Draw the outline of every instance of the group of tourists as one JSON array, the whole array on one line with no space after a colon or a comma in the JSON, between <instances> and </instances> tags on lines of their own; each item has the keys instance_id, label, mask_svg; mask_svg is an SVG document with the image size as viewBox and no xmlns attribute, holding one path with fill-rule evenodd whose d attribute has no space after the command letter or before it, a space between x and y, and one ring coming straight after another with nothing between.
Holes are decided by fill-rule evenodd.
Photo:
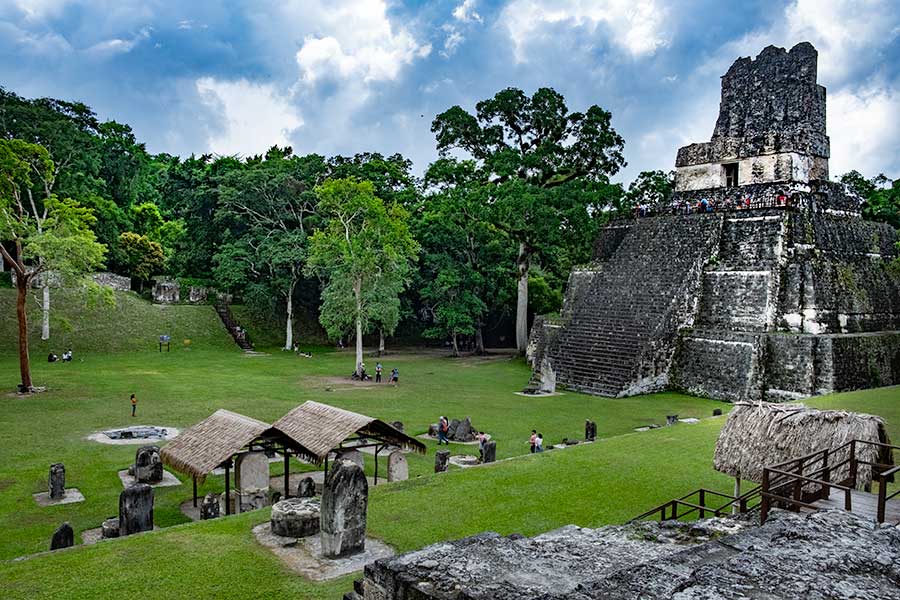
<instances>
[{"instance_id":1,"label":"group of tourists","mask_svg":"<svg viewBox=\"0 0 900 600\"><path fill-rule=\"evenodd\" d=\"M373 378L367 373L365 363L361 363L353 375L353 379L364 381L369 381ZM375 370L375 383L381 383L384 371L384 367L380 361L376 363ZM388 383L395 385L399 383L399 367L394 367L391 371Z\"/></svg>"},{"instance_id":2,"label":"group of tourists","mask_svg":"<svg viewBox=\"0 0 900 600\"><path fill-rule=\"evenodd\" d=\"M73 357L72 349L68 349L64 351L61 358L56 354L52 352L49 353L48 358L48 363L61 362L71 362Z\"/></svg>"},{"instance_id":3,"label":"group of tourists","mask_svg":"<svg viewBox=\"0 0 900 600\"><path fill-rule=\"evenodd\" d=\"M543 444L543 435L535 430L532 430L530 438L530 449L531 453L538 453L544 451Z\"/></svg>"}]
</instances>

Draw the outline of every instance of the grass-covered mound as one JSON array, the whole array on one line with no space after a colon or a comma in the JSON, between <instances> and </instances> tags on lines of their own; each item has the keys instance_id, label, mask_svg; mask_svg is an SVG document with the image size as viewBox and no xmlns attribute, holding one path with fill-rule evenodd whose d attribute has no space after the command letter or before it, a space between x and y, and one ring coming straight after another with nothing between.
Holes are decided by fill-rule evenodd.
<instances>
[{"instance_id":1,"label":"grass-covered mound","mask_svg":"<svg viewBox=\"0 0 900 600\"><path fill-rule=\"evenodd\" d=\"M41 290L32 290L28 308L31 355L35 363L46 360L47 354L51 351L61 354L65 348L71 347L77 358L86 354L156 350L159 334L171 335L173 349L180 349L187 339L194 348L236 349L212 305L155 305L130 292L114 292L114 305L92 298L84 289L51 289L51 339L45 342L40 339L42 314L39 302ZM0 288L0 355L8 355L17 353L16 290Z\"/></svg>"}]
</instances>

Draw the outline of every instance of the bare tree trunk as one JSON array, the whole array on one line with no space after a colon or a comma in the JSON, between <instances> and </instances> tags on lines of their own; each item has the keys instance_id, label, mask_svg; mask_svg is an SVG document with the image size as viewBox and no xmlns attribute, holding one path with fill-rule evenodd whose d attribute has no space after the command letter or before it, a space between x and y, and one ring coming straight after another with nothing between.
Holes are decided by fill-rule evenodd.
<instances>
[{"instance_id":1,"label":"bare tree trunk","mask_svg":"<svg viewBox=\"0 0 900 600\"><path fill-rule=\"evenodd\" d=\"M459 352L457 334L454 332L452 335L452 355L455 357L459 357L460 353Z\"/></svg>"},{"instance_id":2,"label":"bare tree trunk","mask_svg":"<svg viewBox=\"0 0 900 600\"><path fill-rule=\"evenodd\" d=\"M482 356L486 353L484 346L482 325L478 323L475 330L475 347L474 351L477 356Z\"/></svg>"},{"instance_id":3,"label":"bare tree trunk","mask_svg":"<svg viewBox=\"0 0 900 600\"><path fill-rule=\"evenodd\" d=\"M356 371L358 376L362 376L363 352L363 342L362 321L361 310L362 312L361 289L361 281L357 280L354 285L354 290L356 298Z\"/></svg>"},{"instance_id":4,"label":"bare tree trunk","mask_svg":"<svg viewBox=\"0 0 900 600\"><path fill-rule=\"evenodd\" d=\"M17 300L16 305L18 325L18 341L21 383L23 391L30 391L33 386L30 370L30 361L28 343L28 337L26 303L27 295L30 279L19 274L16 280L17 284Z\"/></svg>"},{"instance_id":5,"label":"bare tree trunk","mask_svg":"<svg viewBox=\"0 0 900 600\"><path fill-rule=\"evenodd\" d=\"M519 251L517 259L518 284L517 295L516 330L516 346L519 353L524 355L527 347L528 337L528 278L530 266L530 254L527 250L526 244L522 241L519 246Z\"/></svg>"},{"instance_id":6,"label":"bare tree trunk","mask_svg":"<svg viewBox=\"0 0 900 600\"><path fill-rule=\"evenodd\" d=\"M42 286L42 329L41 340L48 340L50 337L50 290L46 280L47 275L45 273L44 278L45 280Z\"/></svg>"},{"instance_id":7,"label":"bare tree trunk","mask_svg":"<svg viewBox=\"0 0 900 600\"><path fill-rule=\"evenodd\" d=\"M286 297L286 333L284 349L287 350L292 350L293 346L293 310L292 301L294 289L297 282L293 279Z\"/></svg>"},{"instance_id":8,"label":"bare tree trunk","mask_svg":"<svg viewBox=\"0 0 900 600\"><path fill-rule=\"evenodd\" d=\"M385 339L384 335L383 328L379 328L379 342L378 355L379 357L383 355L385 351Z\"/></svg>"}]
</instances>

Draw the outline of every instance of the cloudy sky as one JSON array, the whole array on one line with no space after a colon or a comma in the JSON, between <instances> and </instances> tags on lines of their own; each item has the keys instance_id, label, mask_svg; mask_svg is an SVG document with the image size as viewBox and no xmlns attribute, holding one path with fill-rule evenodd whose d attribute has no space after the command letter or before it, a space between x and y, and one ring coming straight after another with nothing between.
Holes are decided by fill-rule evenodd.
<instances>
[{"instance_id":1,"label":"cloudy sky","mask_svg":"<svg viewBox=\"0 0 900 600\"><path fill-rule=\"evenodd\" d=\"M677 146L709 139L717 113L720 77L735 58L757 54L767 44L789 47L810 40L819 50L819 82L828 88L828 128L832 143L832 175L853 169L900 178L900 4L895 0L819 0L722 2L718 0L232 0L228 2L141 0L0 0L0 85L27 97L44 96L82 100L106 118L129 123L152 152L242 154L260 153L273 144L290 144L297 153L348 154L361 151L400 152L413 159L418 173L435 157L431 118L455 103L472 110L475 103L510 85L530 92L544 85L561 91L573 111L597 104L612 111L614 127L625 137L628 168L616 179L629 181L642 169L672 169Z\"/></svg>"}]
</instances>

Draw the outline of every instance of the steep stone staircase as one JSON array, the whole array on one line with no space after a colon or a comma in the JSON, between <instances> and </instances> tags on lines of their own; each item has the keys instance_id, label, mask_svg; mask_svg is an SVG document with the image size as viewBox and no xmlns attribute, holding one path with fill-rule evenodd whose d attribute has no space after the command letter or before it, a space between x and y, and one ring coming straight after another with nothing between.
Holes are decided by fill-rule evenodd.
<instances>
[{"instance_id":1,"label":"steep stone staircase","mask_svg":"<svg viewBox=\"0 0 900 600\"><path fill-rule=\"evenodd\" d=\"M252 344L248 339L246 331L241 328L234 319L229 307L225 302L219 302L215 305L215 309L226 329L240 348L246 352L255 350Z\"/></svg>"},{"instance_id":2,"label":"steep stone staircase","mask_svg":"<svg viewBox=\"0 0 900 600\"><path fill-rule=\"evenodd\" d=\"M649 375L641 360L650 344L674 346L675 333L680 323L676 314L699 282L700 270L715 249L721 226L719 215L693 215L689 216L647 218L636 221L617 237L617 246L602 248L606 259L601 267L589 274L565 311L565 332L548 352L558 383L572 389L615 398L640 385L639 380Z\"/></svg>"}]
</instances>

